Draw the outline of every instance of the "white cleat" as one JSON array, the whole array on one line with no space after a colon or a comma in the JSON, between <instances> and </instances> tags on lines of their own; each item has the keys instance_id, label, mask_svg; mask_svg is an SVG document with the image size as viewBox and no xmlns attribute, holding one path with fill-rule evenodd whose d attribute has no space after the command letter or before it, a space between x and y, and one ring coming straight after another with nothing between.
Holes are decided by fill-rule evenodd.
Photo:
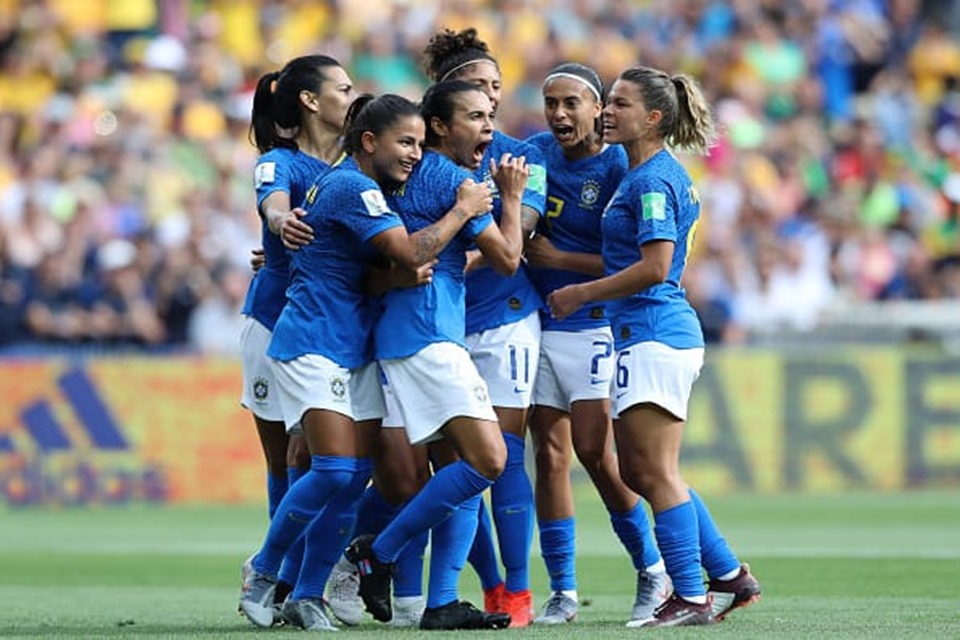
<instances>
[{"instance_id":1,"label":"white cleat","mask_svg":"<svg viewBox=\"0 0 960 640\"><path fill-rule=\"evenodd\" d=\"M328 580L326 594L327 605L334 616L346 626L356 626L363 620L364 604L359 594L360 578L358 568L343 556L335 565Z\"/></svg>"},{"instance_id":2,"label":"white cleat","mask_svg":"<svg viewBox=\"0 0 960 640\"><path fill-rule=\"evenodd\" d=\"M395 597L393 600L393 616L391 620L388 624L393 627L407 627L418 628L425 608L425 599L421 596L415 596L411 597Z\"/></svg>"},{"instance_id":3,"label":"white cleat","mask_svg":"<svg viewBox=\"0 0 960 640\"><path fill-rule=\"evenodd\" d=\"M239 606L241 613L256 626L263 628L269 628L274 624L276 617L276 610L274 604L274 597L276 585L276 578L258 572L251 566L245 576L240 597Z\"/></svg>"},{"instance_id":4,"label":"white cleat","mask_svg":"<svg viewBox=\"0 0 960 640\"><path fill-rule=\"evenodd\" d=\"M281 615L286 622L306 631L339 631L326 614L324 600L315 598L306 598L298 600L292 600L288 598L283 605Z\"/></svg>"},{"instance_id":5,"label":"white cleat","mask_svg":"<svg viewBox=\"0 0 960 640\"><path fill-rule=\"evenodd\" d=\"M544 605L543 612L533 620L533 624L538 625L558 625L572 623L577 618L579 606L577 601L570 597L560 592L554 592Z\"/></svg>"}]
</instances>

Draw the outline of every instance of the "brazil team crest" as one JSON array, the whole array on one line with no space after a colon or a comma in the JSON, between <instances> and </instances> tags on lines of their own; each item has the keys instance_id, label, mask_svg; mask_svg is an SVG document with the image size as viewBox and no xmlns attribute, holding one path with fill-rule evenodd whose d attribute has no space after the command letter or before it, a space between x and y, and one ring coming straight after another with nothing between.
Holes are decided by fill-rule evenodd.
<instances>
[{"instance_id":1,"label":"brazil team crest","mask_svg":"<svg viewBox=\"0 0 960 640\"><path fill-rule=\"evenodd\" d=\"M588 180L584 182L581 190L580 203L581 208L589 210L592 209L599 199L600 193L600 186L595 180Z\"/></svg>"},{"instance_id":2,"label":"brazil team crest","mask_svg":"<svg viewBox=\"0 0 960 640\"><path fill-rule=\"evenodd\" d=\"M337 376L330 380L330 390L334 397L338 399L342 399L345 397L347 390L346 382L341 377Z\"/></svg>"},{"instance_id":3,"label":"brazil team crest","mask_svg":"<svg viewBox=\"0 0 960 640\"><path fill-rule=\"evenodd\" d=\"M261 403L266 402L269 395L269 384L267 380L261 377L257 377L253 382L252 386L253 394L255 401Z\"/></svg>"}]
</instances>

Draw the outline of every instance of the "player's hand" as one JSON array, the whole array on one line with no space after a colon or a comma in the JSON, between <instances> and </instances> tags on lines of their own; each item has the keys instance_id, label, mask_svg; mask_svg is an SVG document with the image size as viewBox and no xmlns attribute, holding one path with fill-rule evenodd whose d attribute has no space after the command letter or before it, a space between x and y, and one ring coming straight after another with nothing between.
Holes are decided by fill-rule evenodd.
<instances>
[{"instance_id":1,"label":"player's hand","mask_svg":"<svg viewBox=\"0 0 960 640\"><path fill-rule=\"evenodd\" d=\"M490 163L491 175L502 197L520 198L526 186L529 175L529 169L524 156L513 156L509 153L504 153L498 164L492 157Z\"/></svg>"},{"instance_id":2,"label":"player's hand","mask_svg":"<svg viewBox=\"0 0 960 640\"><path fill-rule=\"evenodd\" d=\"M254 273L258 272L263 267L266 265L265 251L261 246L251 251L250 265Z\"/></svg>"},{"instance_id":3,"label":"player's hand","mask_svg":"<svg viewBox=\"0 0 960 640\"><path fill-rule=\"evenodd\" d=\"M580 285L568 285L550 293L547 298L547 302L550 308L552 316L558 320L562 320L578 310L587 302L587 298L583 289Z\"/></svg>"},{"instance_id":4,"label":"player's hand","mask_svg":"<svg viewBox=\"0 0 960 640\"><path fill-rule=\"evenodd\" d=\"M493 199L492 194L488 186L482 183L476 183L472 178L467 178L458 186L456 206L462 209L471 219L492 210L493 206Z\"/></svg>"},{"instance_id":5,"label":"player's hand","mask_svg":"<svg viewBox=\"0 0 960 640\"><path fill-rule=\"evenodd\" d=\"M296 250L311 243L314 239L314 235L312 227L301 220L307 213L304 209L297 207L290 211L284 218L282 222L279 234L284 245L287 249Z\"/></svg>"},{"instance_id":6,"label":"player's hand","mask_svg":"<svg viewBox=\"0 0 960 640\"><path fill-rule=\"evenodd\" d=\"M562 252L557 249L547 237L538 234L526 242L524 250L524 256L527 262L531 266L541 268L559 268L560 259Z\"/></svg>"},{"instance_id":7,"label":"player's hand","mask_svg":"<svg viewBox=\"0 0 960 640\"><path fill-rule=\"evenodd\" d=\"M392 288L410 288L431 283L433 274L433 268L439 261L435 259L415 269L411 269L395 264L391 265L389 276Z\"/></svg>"}]
</instances>

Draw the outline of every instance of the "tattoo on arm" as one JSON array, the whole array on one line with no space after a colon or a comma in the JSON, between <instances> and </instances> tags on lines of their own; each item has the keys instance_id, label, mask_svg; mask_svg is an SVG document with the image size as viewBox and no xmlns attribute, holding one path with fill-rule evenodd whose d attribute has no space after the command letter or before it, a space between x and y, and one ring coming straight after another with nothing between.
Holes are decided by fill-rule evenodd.
<instances>
[{"instance_id":1,"label":"tattoo on arm","mask_svg":"<svg viewBox=\"0 0 960 640\"><path fill-rule=\"evenodd\" d=\"M463 221L469 218L468 213L463 209L458 207L453 210L453 212L456 217L458 221Z\"/></svg>"},{"instance_id":2,"label":"tattoo on arm","mask_svg":"<svg viewBox=\"0 0 960 640\"><path fill-rule=\"evenodd\" d=\"M423 229L415 234L415 249L414 253L415 259L418 263L423 263L435 257L440 248L440 233L435 224Z\"/></svg>"}]
</instances>

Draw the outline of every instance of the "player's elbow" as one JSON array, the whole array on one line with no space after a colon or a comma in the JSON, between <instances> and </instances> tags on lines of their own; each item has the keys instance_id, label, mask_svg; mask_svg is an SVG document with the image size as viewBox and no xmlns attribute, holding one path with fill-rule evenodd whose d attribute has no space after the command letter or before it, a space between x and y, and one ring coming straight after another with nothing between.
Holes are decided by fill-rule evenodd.
<instances>
[{"instance_id":1,"label":"player's elbow","mask_svg":"<svg viewBox=\"0 0 960 640\"><path fill-rule=\"evenodd\" d=\"M653 270L651 275L654 284L660 284L664 283L667 279L669 275L669 266L656 265Z\"/></svg>"},{"instance_id":2,"label":"player's elbow","mask_svg":"<svg viewBox=\"0 0 960 640\"><path fill-rule=\"evenodd\" d=\"M514 275L521 263L521 254L519 251L505 250L506 251L497 252L493 255L485 255L488 263L494 271L501 275L508 277Z\"/></svg>"}]
</instances>

